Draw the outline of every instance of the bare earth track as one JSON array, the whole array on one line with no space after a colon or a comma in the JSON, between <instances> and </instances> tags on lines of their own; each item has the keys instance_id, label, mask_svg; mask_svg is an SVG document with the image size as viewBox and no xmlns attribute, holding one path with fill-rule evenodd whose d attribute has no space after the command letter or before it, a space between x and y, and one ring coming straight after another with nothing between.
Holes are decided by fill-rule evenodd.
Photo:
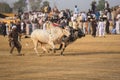
<instances>
[{"instance_id":1,"label":"bare earth track","mask_svg":"<svg viewBox=\"0 0 120 80\"><path fill-rule=\"evenodd\" d=\"M22 53L26 55L24 56L16 56L17 52L15 48L14 53L15 54L11 56L9 53L8 38L6 37L0 36L0 80L120 80L120 35L107 35L106 38L100 38L98 37L94 38L89 35L86 36L86 37L79 39L73 43L68 46L65 51L64 56L60 56L60 53L58 52L54 54L50 53L44 54L43 55L41 49L38 50L41 55L42 53L42 56L38 57L34 52L33 48L33 44L31 40L29 38L25 39L24 37L22 40L22 44L23 46ZM25 44L28 43L29 45Z\"/></svg>"}]
</instances>

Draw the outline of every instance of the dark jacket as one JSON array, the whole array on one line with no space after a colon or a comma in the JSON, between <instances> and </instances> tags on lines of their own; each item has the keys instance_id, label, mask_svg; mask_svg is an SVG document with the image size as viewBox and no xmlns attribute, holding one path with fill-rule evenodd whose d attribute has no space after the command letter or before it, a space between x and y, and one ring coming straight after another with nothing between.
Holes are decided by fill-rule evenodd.
<instances>
[{"instance_id":1,"label":"dark jacket","mask_svg":"<svg viewBox=\"0 0 120 80\"><path fill-rule=\"evenodd\" d=\"M19 33L17 30L18 29L15 29L11 31L8 37L9 37L9 40L18 41Z\"/></svg>"}]
</instances>

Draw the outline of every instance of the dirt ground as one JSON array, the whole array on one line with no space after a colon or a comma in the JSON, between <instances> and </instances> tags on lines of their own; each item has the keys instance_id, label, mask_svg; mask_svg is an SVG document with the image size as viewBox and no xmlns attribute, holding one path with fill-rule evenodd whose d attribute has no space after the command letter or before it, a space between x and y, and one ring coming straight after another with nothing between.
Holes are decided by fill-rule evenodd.
<instances>
[{"instance_id":1,"label":"dirt ground","mask_svg":"<svg viewBox=\"0 0 120 80\"><path fill-rule=\"evenodd\" d=\"M98 38L100 37L93 38L92 36L88 35L86 37L79 39L73 43L69 45L66 49L64 53L64 56L60 56L60 53L58 52L54 54L51 53L43 54L39 46L39 53L43 55L41 56L37 56L34 51L33 49L33 45L32 41L28 38L23 38L21 42L23 47L22 48L22 53L26 55L24 56L16 56L17 52L15 48L13 55L10 55L9 53L8 38L6 37L0 36L0 80L120 80L120 35L108 35L104 38Z\"/></svg>"}]
</instances>

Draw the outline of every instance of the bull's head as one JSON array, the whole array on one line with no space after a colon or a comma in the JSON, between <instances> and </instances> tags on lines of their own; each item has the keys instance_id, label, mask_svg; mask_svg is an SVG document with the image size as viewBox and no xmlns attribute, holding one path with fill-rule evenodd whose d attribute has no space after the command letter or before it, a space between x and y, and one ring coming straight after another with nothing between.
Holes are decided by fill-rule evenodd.
<instances>
[{"instance_id":1,"label":"bull's head","mask_svg":"<svg viewBox=\"0 0 120 80\"><path fill-rule=\"evenodd\" d=\"M67 27L66 26L63 30L65 36L69 37L70 35L70 29Z\"/></svg>"},{"instance_id":2,"label":"bull's head","mask_svg":"<svg viewBox=\"0 0 120 80\"><path fill-rule=\"evenodd\" d=\"M78 36L79 38L84 37L85 37L85 36L84 32L80 29L78 29Z\"/></svg>"}]
</instances>

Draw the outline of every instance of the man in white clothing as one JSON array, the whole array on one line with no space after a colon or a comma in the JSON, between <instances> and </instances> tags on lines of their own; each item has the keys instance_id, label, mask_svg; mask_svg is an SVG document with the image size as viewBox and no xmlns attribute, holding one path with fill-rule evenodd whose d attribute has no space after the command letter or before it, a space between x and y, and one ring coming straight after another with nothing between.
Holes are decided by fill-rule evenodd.
<instances>
[{"instance_id":1,"label":"man in white clothing","mask_svg":"<svg viewBox=\"0 0 120 80\"><path fill-rule=\"evenodd\" d=\"M120 20L116 19L116 28L115 26L116 30L116 34L120 34Z\"/></svg>"},{"instance_id":2,"label":"man in white clothing","mask_svg":"<svg viewBox=\"0 0 120 80\"><path fill-rule=\"evenodd\" d=\"M103 19L101 19L98 24L98 29L99 33L98 31L99 37L103 37L101 36L105 37L105 25Z\"/></svg>"}]
</instances>

